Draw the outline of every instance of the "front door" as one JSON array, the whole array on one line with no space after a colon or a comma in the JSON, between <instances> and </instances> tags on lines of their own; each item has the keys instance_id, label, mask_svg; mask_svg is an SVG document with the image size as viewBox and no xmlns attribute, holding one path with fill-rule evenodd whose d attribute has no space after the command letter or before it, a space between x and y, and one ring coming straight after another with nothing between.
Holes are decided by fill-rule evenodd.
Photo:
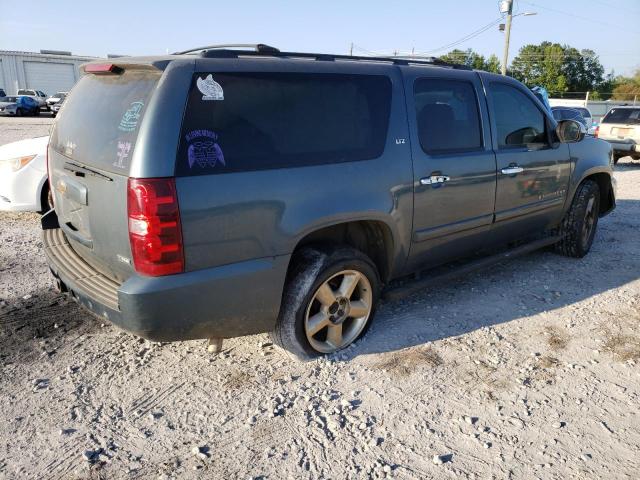
<instances>
[{"instance_id":1,"label":"front door","mask_svg":"<svg viewBox=\"0 0 640 480\"><path fill-rule=\"evenodd\" d=\"M560 221L567 192L571 170L569 145L552 141L551 130L555 124L536 99L518 84L496 80L492 77L485 80L487 89L497 163L497 179L495 223L491 235L492 242L499 243L541 233L547 228L554 226Z\"/></svg>"},{"instance_id":2,"label":"front door","mask_svg":"<svg viewBox=\"0 0 640 480\"><path fill-rule=\"evenodd\" d=\"M477 74L469 71L434 69L430 72L405 66L405 77L414 171L414 217L411 248L407 268L413 270L434 266L481 249L493 221L496 183L496 165L488 128L488 116L481 83Z\"/></svg>"}]
</instances>

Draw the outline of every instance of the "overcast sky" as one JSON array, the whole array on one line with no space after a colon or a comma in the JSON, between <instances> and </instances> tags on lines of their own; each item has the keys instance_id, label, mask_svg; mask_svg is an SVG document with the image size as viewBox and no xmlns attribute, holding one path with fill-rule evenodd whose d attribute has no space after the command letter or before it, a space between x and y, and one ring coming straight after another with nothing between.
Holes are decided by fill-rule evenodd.
<instances>
[{"instance_id":1,"label":"overcast sky","mask_svg":"<svg viewBox=\"0 0 640 480\"><path fill-rule=\"evenodd\" d=\"M499 18L499 0L343 1L212 1L208 2L185 0L175 2L131 0L87 1L54 1L3 0L0 18L0 49L30 51L44 49L67 50L79 55L102 56L109 54L161 54L198 46L223 43L266 43L284 50L347 53L352 42L356 45L353 53L385 53L414 51L440 55L451 48L441 48L487 26L487 30L456 46L462 49L472 48L485 55L496 54L502 58L503 36L491 22ZM516 12L537 11L537 16L521 16L514 19L511 47L511 59L522 45L546 40L596 50L607 71L614 69L617 74L630 74L640 66L640 0L516 0Z\"/></svg>"}]
</instances>

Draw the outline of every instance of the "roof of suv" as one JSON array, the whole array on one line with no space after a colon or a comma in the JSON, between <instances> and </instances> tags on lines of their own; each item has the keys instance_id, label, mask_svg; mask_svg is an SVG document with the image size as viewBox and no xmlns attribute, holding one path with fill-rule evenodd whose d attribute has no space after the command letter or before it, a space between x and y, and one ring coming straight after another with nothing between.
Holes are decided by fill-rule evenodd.
<instances>
[{"instance_id":1,"label":"roof of suv","mask_svg":"<svg viewBox=\"0 0 640 480\"><path fill-rule=\"evenodd\" d=\"M308 60L327 61L365 62L399 65L426 66L472 71L472 69L464 65L448 63L434 57L411 57L397 56L381 57L299 52L284 52L264 44L231 44L229 45L216 45L201 47L174 53L170 55L158 56L125 57L112 60L114 64L122 65L133 64L146 64L162 69L170 62L182 58L217 59L285 59L291 61L309 62ZM103 59L83 65L99 63L106 63Z\"/></svg>"}]
</instances>

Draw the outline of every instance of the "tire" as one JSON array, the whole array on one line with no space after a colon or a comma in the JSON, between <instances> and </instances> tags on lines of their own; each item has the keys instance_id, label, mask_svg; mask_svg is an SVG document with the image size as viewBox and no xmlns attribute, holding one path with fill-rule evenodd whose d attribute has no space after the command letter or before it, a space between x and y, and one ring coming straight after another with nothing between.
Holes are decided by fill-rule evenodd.
<instances>
[{"instance_id":1,"label":"tire","mask_svg":"<svg viewBox=\"0 0 640 480\"><path fill-rule=\"evenodd\" d=\"M588 253L592 245L597 227L600 203L600 193L598 185L594 180L585 180L578 188L570 208L565 217L560 227L560 232L562 239L555 245L556 251L566 256L577 258L582 258Z\"/></svg>"},{"instance_id":2,"label":"tire","mask_svg":"<svg viewBox=\"0 0 640 480\"><path fill-rule=\"evenodd\" d=\"M21 117L23 116L23 112L22 109L17 109L16 111L16 115L17 117Z\"/></svg>"},{"instance_id":3,"label":"tire","mask_svg":"<svg viewBox=\"0 0 640 480\"><path fill-rule=\"evenodd\" d=\"M614 165L617 165L619 161L622 157L622 155L615 153L614 153L613 157Z\"/></svg>"},{"instance_id":4,"label":"tire","mask_svg":"<svg viewBox=\"0 0 640 480\"><path fill-rule=\"evenodd\" d=\"M270 334L273 342L298 359L305 361L346 348L364 334L371 323L380 294L381 284L377 268L368 256L357 250L349 247L319 248L306 247L292 257L292 267L288 275L278 319L275 328ZM351 294L346 293L346 285L356 283ZM349 316L357 308L364 314L358 317ZM338 295L341 287L345 287L344 295ZM314 325L306 320L314 318L317 320ZM333 296L326 295L328 285Z\"/></svg>"},{"instance_id":5,"label":"tire","mask_svg":"<svg viewBox=\"0 0 640 480\"><path fill-rule=\"evenodd\" d=\"M35 110L34 111L33 115L35 116L39 116L40 114L40 108L38 108Z\"/></svg>"},{"instance_id":6,"label":"tire","mask_svg":"<svg viewBox=\"0 0 640 480\"><path fill-rule=\"evenodd\" d=\"M40 202L41 210L38 212L41 214L45 214L50 210L54 208L53 205L53 197L48 185L48 181L45 181L44 185L41 192Z\"/></svg>"}]
</instances>

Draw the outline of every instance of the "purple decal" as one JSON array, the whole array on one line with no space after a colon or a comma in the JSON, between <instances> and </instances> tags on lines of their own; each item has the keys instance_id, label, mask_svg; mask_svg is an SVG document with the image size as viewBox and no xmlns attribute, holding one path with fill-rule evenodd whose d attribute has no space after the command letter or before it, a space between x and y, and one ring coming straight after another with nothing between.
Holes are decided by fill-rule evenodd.
<instances>
[{"instance_id":1,"label":"purple decal","mask_svg":"<svg viewBox=\"0 0 640 480\"><path fill-rule=\"evenodd\" d=\"M187 152L187 157L190 169L197 165L202 168L209 167L215 167L219 162L222 166L226 166L225 160L222 150L217 142L218 137L215 132L208 130L195 130L186 134L185 138L189 145Z\"/></svg>"}]
</instances>

